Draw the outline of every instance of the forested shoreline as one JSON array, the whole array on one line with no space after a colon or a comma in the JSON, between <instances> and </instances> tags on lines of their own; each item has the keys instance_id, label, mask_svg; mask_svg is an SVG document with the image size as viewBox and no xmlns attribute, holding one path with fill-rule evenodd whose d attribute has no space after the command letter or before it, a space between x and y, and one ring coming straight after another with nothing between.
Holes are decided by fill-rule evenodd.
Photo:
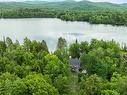
<instances>
[{"instance_id":1,"label":"forested shoreline","mask_svg":"<svg viewBox=\"0 0 127 95\"><path fill-rule=\"evenodd\" d=\"M84 21L88 22L92 24L103 24L120 25L127 26L127 12L123 12L111 11L105 11L107 10L99 11L70 11L72 10L66 11L62 10L48 9L37 9L39 8L35 9L24 8L20 9L1 9L0 12L0 18L58 18L65 21Z\"/></svg>"},{"instance_id":2,"label":"forested shoreline","mask_svg":"<svg viewBox=\"0 0 127 95\"><path fill-rule=\"evenodd\" d=\"M63 38L59 38L58 41L55 52L49 53L48 48L44 40L40 41L32 40L25 38L22 45L17 40L13 42L8 36L7 38L0 42L0 95L126 95L127 93L127 89L126 91L127 85L126 83L127 79L127 46L120 47L120 45L114 41L107 41L92 39L90 43L86 41L79 43L77 40L68 47L67 46L67 41ZM73 58L78 58L81 63L81 67L79 72L72 72L69 63L69 59L70 55Z\"/></svg>"},{"instance_id":3,"label":"forested shoreline","mask_svg":"<svg viewBox=\"0 0 127 95\"><path fill-rule=\"evenodd\" d=\"M22 2L0 2L0 18L58 18L65 21L86 21L92 24L103 24L120 25L127 26L127 4L117 4L102 2L103 3L98 3L90 2L86 0L83 0L79 2L76 2L72 0L66 0L68 1L58 2L48 2L38 1L34 2L30 1Z\"/></svg>"}]
</instances>

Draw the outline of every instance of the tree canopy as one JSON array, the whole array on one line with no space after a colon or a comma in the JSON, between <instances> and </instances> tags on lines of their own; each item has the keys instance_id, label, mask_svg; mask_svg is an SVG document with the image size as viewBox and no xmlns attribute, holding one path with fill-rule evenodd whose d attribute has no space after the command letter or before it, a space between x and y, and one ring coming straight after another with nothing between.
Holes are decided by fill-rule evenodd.
<instances>
[{"instance_id":1,"label":"tree canopy","mask_svg":"<svg viewBox=\"0 0 127 95\"><path fill-rule=\"evenodd\" d=\"M27 38L25 38L23 44L21 44L17 41L12 41L11 38L7 37L5 41L0 41L0 95L126 95L127 93L127 89L126 91L127 85L126 86L127 78L127 60L126 55L127 57L127 51L114 41L106 41L102 40L92 39L91 42L81 42L81 43L77 41L76 42L69 45L65 44L67 43L65 39L63 38L59 38L58 40L59 48L58 48L52 53L49 52L45 41L41 41L31 40ZM80 60L81 64L81 69L77 72L71 72L71 68L69 62L69 56L72 56L72 58L77 58Z\"/></svg>"}]
</instances>

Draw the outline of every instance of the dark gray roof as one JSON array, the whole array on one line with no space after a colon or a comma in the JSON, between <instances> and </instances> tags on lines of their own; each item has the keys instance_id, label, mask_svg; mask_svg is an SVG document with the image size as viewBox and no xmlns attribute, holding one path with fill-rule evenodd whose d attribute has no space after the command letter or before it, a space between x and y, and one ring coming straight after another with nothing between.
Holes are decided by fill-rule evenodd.
<instances>
[{"instance_id":1,"label":"dark gray roof","mask_svg":"<svg viewBox=\"0 0 127 95\"><path fill-rule=\"evenodd\" d=\"M69 64L72 66L80 67L80 62L78 58L70 58L69 60Z\"/></svg>"}]
</instances>

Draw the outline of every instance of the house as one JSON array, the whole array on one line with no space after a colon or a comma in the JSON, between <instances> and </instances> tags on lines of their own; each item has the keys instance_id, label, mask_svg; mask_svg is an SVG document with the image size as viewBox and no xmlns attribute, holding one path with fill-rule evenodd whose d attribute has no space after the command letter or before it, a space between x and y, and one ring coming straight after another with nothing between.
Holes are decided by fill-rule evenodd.
<instances>
[{"instance_id":1,"label":"house","mask_svg":"<svg viewBox=\"0 0 127 95\"><path fill-rule=\"evenodd\" d=\"M71 58L70 56L69 63L72 71L78 72L80 68L80 62L78 58Z\"/></svg>"}]
</instances>

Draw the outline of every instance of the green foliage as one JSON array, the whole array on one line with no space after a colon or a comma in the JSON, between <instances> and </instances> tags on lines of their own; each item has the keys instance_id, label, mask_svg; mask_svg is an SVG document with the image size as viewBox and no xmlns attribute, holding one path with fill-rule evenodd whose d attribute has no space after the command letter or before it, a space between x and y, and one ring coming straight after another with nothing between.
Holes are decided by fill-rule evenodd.
<instances>
[{"instance_id":1,"label":"green foliage","mask_svg":"<svg viewBox=\"0 0 127 95\"><path fill-rule=\"evenodd\" d=\"M116 86L117 87L115 87L118 92L122 95L126 95L127 93L127 83L126 85L127 80L127 76L123 76L119 74L114 74L113 79L112 77L112 82L114 82Z\"/></svg>"},{"instance_id":2,"label":"green foliage","mask_svg":"<svg viewBox=\"0 0 127 95\"><path fill-rule=\"evenodd\" d=\"M72 57L73 58L79 58L80 56L80 47L79 43L73 43L75 44L71 44L69 50L70 54Z\"/></svg>"},{"instance_id":3,"label":"green foliage","mask_svg":"<svg viewBox=\"0 0 127 95\"><path fill-rule=\"evenodd\" d=\"M64 76L64 77L61 75L59 75L59 76L55 78L54 83L54 85L58 90L60 94L61 95L67 95L71 92L70 89L71 91L69 84L70 83L70 79L69 78L71 77Z\"/></svg>"},{"instance_id":4,"label":"green foliage","mask_svg":"<svg viewBox=\"0 0 127 95\"><path fill-rule=\"evenodd\" d=\"M100 91L101 91L103 85L103 81L102 78L101 78L96 75L93 75L89 77L84 80L83 79L81 83L81 87L80 90L81 88L80 94L82 95L86 94L87 95L100 95Z\"/></svg>"},{"instance_id":5,"label":"green foliage","mask_svg":"<svg viewBox=\"0 0 127 95\"><path fill-rule=\"evenodd\" d=\"M0 56L2 56L4 51L6 50L6 45L4 41L0 41Z\"/></svg>"},{"instance_id":6,"label":"green foliage","mask_svg":"<svg viewBox=\"0 0 127 95\"><path fill-rule=\"evenodd\" d=\"M89 22L93 24L107 24L118 25L122 25L126 26L127 24L127 9L126 4L120 4L102 3L98 3L90 2L85 0L78 2L76 2L72 0L73 1L55 2L38 2L40 1L32 2L14 2L8 3L10 2L4 2L0 3L0 18L59 18L66 21L85 21Z\"/></svg>"},{"instance_id":7,"label":"green foliage","mask_svg":"<svg viewBox=\"0 0 127 95\"><path fill-rule=\"evenodd\" d=\"M60 49L61 50L65 48L66 46L67 48L67 44L66 40L61 37L58 39L57 48L58 49Z\"/></svg>"},{"instance_id":8,"label":"green foliage","mask_svg":"<svg viewBox=\"0 0 127 95\"><path fill-rule=\"evenodd\" d=\"M26 94L31 95L58 95L58 93L56 89L52 86L46 82L42 75L38 75L34 74L36 75L31 75L25 76L27 77L23 79L24 82L27 87L27 91Z\"/></svg>"},{"instance_id":9,"label":"green foliage","mask_svg":"<svg viewBox=\"0 0 127 95\"><path fill-rule=\"evenodd\" d=\"M66 47L66 43L65 39L61 38L60 38L58 42L59 44L59 49L57 49L54 53L50 53L48 52L48 48L45 41L40 42L35 40L33 41L27 38L24 39L24 43L22 45L17 41L14 43L8 36L6 41L0 41L0 48L1 52L0 59L0 95L127 95L127 59L126 57L127 53L124 48L121 48L119 44L112 40L113 41L106 41L93 39L90 43L86 42L87 41L79 43L78 43L77 39L76 42L71 44L69 47ZM80 59L81 64L81 68L78 73L71 72L71 68L69 66L69 58L70 54L74 59L76 57ZM86 73L82 72L86 71ZM80 81L77 80L80 79Z\"/></svg>"},{"instance_id":10,"label":"green foliage","mask_svg":"<svg viewBox=\"0 0 127 95\"><path fill-rule=\"evenodd\" d=\"M117 71L117 67L120 67L121 64L119 64L120 61L124 61L125 60L121 58L120 49L118 45L113 41L106 42L102 41L92 40L90 46L89 44L89 49L90 51L86 53L85 51L85 53L81 52L83 53L80 58L81 62L81 64L85 67L83 68L87 69L88 74L96 74L103 77L103 78L107 78L109 81L111 77L113 72L116 71ZM88 45L85 47L88 48Z\"/></svg>"},{"instance_id":11,"label":"green foliage","mask_svg":"<svg viewBox=\"0 0 127 95\"><path fill-rule=\"evenodd\" d=\"M41 94L46 95L58 95L58 93L56 89L51 85L46 82L42 75L37 74L29 75L22 79L20 79L15 76L8 73L6 73L0 76L1 81L0 82L0 94L3 95L43 95Z\"/></svg>"},{"instance_id":12,"label":"green foliage","mask_svg":"<svg viewBox=\"0 0 127 95\"><path fill-rule=\"evenodd\" d=\"M26 95L25 92L27 88L27 86L23 83L21 79L14 75L12 75L9 73L5 73L1 75L0 78L0 94L3 95L18 95L23 94L21 95Z\"/></svg>"},{"instance_id":13,"label":"green foliage","mask_svg":"<svg viewBox=\"0 0 127 95\"><path fill-rule=\"evenodd\" d=\"M113 90L103 90L101 93L101 95L120 95L117 91Z\"/></svg>"},{"instance_id":14,"label":"green foliage","mask_svg":"<svg viewBox=\"0 0 127 95\"><path fill-rule=\"evenodd\" d=\"M66 62L69 58L69 54L67 49L63 49L61 50L57 50L54 52L54 56L55 54L61 61Z\"/></svg>"},{"instance_id":15,"label":"green foliage","mask_svg":"<svg viewBox=\"0 0 127 95\"><path fill-rule=\"evenodd\" d=\"M9 48L13 43L11 39L12 38L7 37L6 39L6 43Z\"/></svg>"},{"instance_id":16,"label":"green foliage","mask_svg":"<svg viewBox=\"0 0 127 95\"><path fill-rule=\"evenodd\" d=\"M60 75L65 76L67 76L69 71L70 70L66 68L68 68L68 65L65 63L61 63L63 62L59 60L58 57L57 57L54 55L48 55L46 56L45 57L46 62L47 60L47 64L44 69L44 74L48 74L52 80L53 82L54 80L54 79Z\"/></svg>"},{"instance_id":17,"label":"green foliage","mask_svg":"<svg viewBox=\"0 0 127 95\"><path fill-rule=\"evenodd\" d=\"M24 40L24 49L27 51L31 51L35 53L37 53L41 51L45 51L48 52L48 48L46 42L43 40L42 42L38 42L35 40L31 41L30 39L26 38Z\"/></svg>"}]
</instances>

